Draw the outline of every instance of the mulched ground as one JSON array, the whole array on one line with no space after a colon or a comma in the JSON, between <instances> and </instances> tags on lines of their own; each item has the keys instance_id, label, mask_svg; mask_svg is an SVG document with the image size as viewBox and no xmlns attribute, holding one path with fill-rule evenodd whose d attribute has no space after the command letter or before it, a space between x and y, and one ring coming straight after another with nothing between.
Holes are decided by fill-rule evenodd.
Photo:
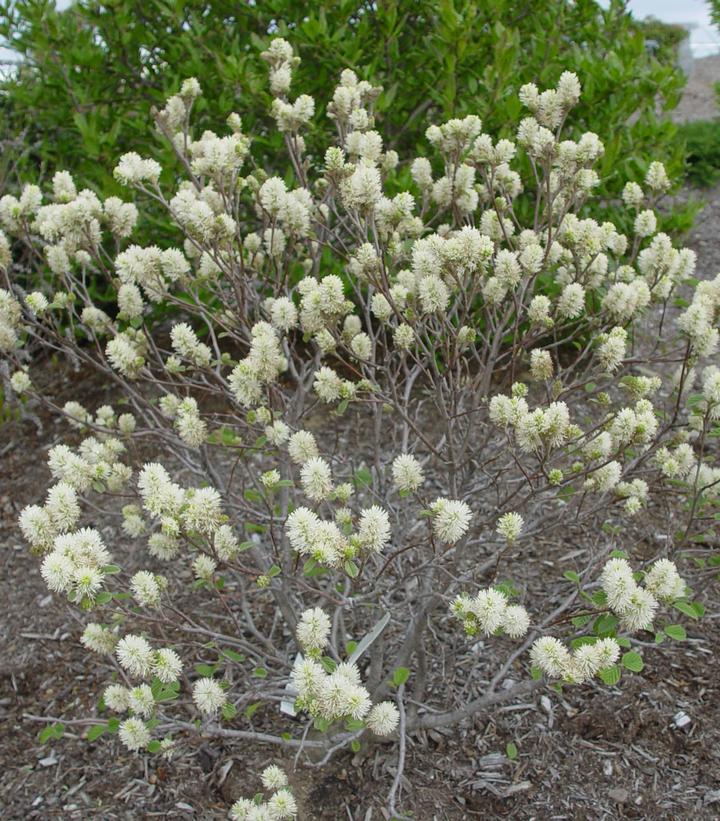
<instances>
[{"instance_id":1,"label":"mulched ground","mask_svg":"<svg viewBox=\"0 0 720 821\"><path fill-rule=\"evenodd\" d=\"M462 727L409 739L406 792L402 805L420 819L634 819L717 818L720 814L720 687L716 660L720 651L713 596L702 624L688 624L689 641L681 648L663 645L646 649L643 674L625 676L618 689L595 685L566 689L562 696L544 687L521 703L498 708ZM102 681L78 644L80 628L69 607L48 593L15 525L18 510L43 496L48 478L41 454L59 438L60 429L44 417L40 436L30 421L5 426L13 434L0 466L0 544L4 548L0 595L6 609L0 633L0 797L4 818L49 819L224 818L233 800L252 791L252 775L272 760L292 768L292 759L273 749L221 742L201 742L193 754L168 761L130 754L114 739L88 743L70 721L94 715ZM388 819L382 807L395 771L396 753L392 745L380 745L357 755L347 752L323 769L301 764L292 777L301 807L300 819ZM485 678L485 661L498 647L479 641L466 651L455 674L467 678L470 694L476 694ZM37 734L46 725L34 719L48 716L68 718L65 738L40 745ZM580 534L568 534L567 542L546 553L547 576L536 580L532 587L558 583L552 560L576 544ZM77 390L77 376L58 371L69 395ZM96 405L108 399L90 379L83 394L96 396ZM518 758L512 762L505 753L510 741L518 747ZM634 544L646 541L642 533L632 534ZM521 668L510 675L525 676Z\"/></svg>"},{"instance_id":2,"label":"mulched ground","mask_svg":"<svg viewBox=\"0 0 720 821\"><path fill-rule=\"evenodd\" d=\"M465 819L717 819L720 815L720 694L717 590L709 589L708 614L701 624L688 624L689 639L681 649L663 645L647 649L643 673L624 676L619 689L593 685L558 693L542 688L522 703L495 709L460 728L410 738L403 807L421 821ZM272 760L292 768L292 757L283 761L276 750L216 742L201 745L194 755L166 761L128 754L115 739L88 744L68 720L64 739L40 745L37 734L44 725L32 717L60 716L69 719L91 716L101 683L78 643L79 627L68 607L48 593L15 525L20 508L43 498L49 479L43 455L65 432L45 416L40 432L31 421L5 423L0 440L0 598L5 608L0 630L0 803L3 819L64 819L225 818L232 801L255 790L254 773ZM379 746L357 755L346 753L321 770L302 763L291 777L301 806L300 819L370 821L390 818L382 808L397 760L392 746ZM720 271L720 190L701 192L707 203L688 243L697 250L703 277ZM82 394L89 408L115 399L91 377L80 377L57 367L45 376L63 400ZM483 658L493 650L478 642L463 662L470 688L482 675ZM713 65L697 60L698 84L691 78L692 99L705 99L695 87L715 78ZM568 534L568 544L557 545L557 557L568 551L577 534ZM510 741L518 747L518 758L510 761L505 752ZM709 116L703 103L696 105L691 116Z\"/></svg>"}]
</instances>

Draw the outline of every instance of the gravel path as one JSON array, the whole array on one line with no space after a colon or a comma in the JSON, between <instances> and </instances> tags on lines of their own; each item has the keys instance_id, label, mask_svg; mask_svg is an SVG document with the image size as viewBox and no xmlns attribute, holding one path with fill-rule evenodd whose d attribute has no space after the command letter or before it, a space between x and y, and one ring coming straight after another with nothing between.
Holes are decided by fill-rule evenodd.
<instances>
[{"instance_id":1,"label":"gravel path","mask_svg":"<svg viewBox=\"0 0 720 821\"><path fill-rule=\"evenodd\" d=\"M712 188L706 189L685 188L681 194L681 198L689 197L700 201L705 205L697 216L692 230L685 244L695 250L698 256L698 274L700 278L712 278L720 271L720 184ZM677 122L686 122L701 119L709 119L720 115L720 111L715 84L720 82L720 55L695 60L681 101L672 118Z\"/></svg>"},{"instance_id":2,"label":"gravel path","mask_svg":"<svg viewBox=\"0 0 720 821\"><path fill-rule=\"evenodd\" d=\"M720 82L720 55L699 59L694 61L682 99L678 107L673 113L673 119L677 122L685 122L700 119L709 119L718 115L718 98L714 88L715 84Z\"/></svg>"}]
</instances>

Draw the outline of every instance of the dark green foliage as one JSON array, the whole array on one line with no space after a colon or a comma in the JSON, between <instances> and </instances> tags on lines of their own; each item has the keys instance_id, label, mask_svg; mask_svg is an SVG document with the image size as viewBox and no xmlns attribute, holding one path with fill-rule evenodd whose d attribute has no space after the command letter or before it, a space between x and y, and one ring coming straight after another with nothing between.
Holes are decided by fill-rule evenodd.
<instances>
[{"instance_id":1,"label":"dark green foliage","mask_svg":"<svg viewBox=\"0 0 720 821\"><path fill-rule=\"evenodd\" d=\"M144 0L81 1L59 14L50 1L4 0L0 4L0 33L23 58L22 68L4 84L3 127L8 134L26 133L26 170L50 172L65 167L81 180L110 194L116 186L110 174L117 157L126 150L151 153L165 166L172 166L170 154L148 127L151 107L160 106L186 76L197 76L206 92L199 105L200 125L220 129L229 111L237 111L267 157L275 154L280 140L268 126L266 66L258 57L273 32L287 37L303 59L293 88L316 97L319 105L313 145L323 146L333 127L324 115L324 101L342 69L348 66L386 88L379 105L383 138L405 158L427 149L423 134L428 124L466 113L479 113L489 133L508 136L522 114L515 94L522 83L533 80L540 86L554 85L563 69L577 72L584 86L583 100L573 116L574 129L596 131L608 147L600 172L608 193L617 193L627 178L640 179L650 159L666 160L671 175L683 169L674 126L657 118L656 99L666 111L676 105L683 79L671 61L663 62L646 54L643 34L616 0L606 12L593 0L530 0L521 4L513 0L380 0L374 3L353 0L307 3L294 0L265 0L256 4L225 0Z\"/></svg>"},{"instance_id":2,"label":"dark green foliage","mask_svg":"<svg viewBox=\"0 0 720 821\"><path fill-rule=\"evenodd\" d=\"M680 127L680 134L686 143L687 157L687 176L691 183L701 187L713 185L720 180L720 119L702 120L685 123Z\"/></svg>"}]
</instances>

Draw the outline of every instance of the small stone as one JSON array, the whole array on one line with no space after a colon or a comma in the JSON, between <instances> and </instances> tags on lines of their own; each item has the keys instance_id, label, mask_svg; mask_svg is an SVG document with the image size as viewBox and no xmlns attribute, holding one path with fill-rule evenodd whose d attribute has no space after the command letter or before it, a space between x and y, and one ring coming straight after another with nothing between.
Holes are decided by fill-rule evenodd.
<instances>
[{"instance_id":1,"label":"small stone","mask_svg":"<svg viewBox=\"0 0 720 821\"><path fill-rule=\"evenodd\" d=\"M682 729L686 727L692 723L692 719L683 711L680 711L674 715L673 722L677 728Z\"/></svg>"},{"instance_id":2,"label":"small stone","mask_svg":"<svg viewBox=\"0 0 720 821\"><path fill-rule=\"evenodd\" d=\"M627 789L621 788L615 788L608 791L608 796L614 801L620 804L626 803L629 798L629 793Z\"/></svg>"}]
</instances>

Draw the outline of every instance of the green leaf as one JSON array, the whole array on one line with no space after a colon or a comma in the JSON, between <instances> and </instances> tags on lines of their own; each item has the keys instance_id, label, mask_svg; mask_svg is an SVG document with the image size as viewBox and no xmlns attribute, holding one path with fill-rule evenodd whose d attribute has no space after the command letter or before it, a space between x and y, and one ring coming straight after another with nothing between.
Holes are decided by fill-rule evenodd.
<instances>
[{"instance_id":1,"label":"green leaf","mask_svg":"<svg viewBox=\"0 0 720 821\"><path fill-rule=\"evenodd\" d=\"M354 477L355 483L360 486L369 486L372 482L372 475L368 469L364 468L360 468L355 472Z\"/></svg>"},{"instance_id":2,"label":"green leaf","mask_svg":"<svg viewBox=\"0 0 720 821\"><path fill-rule=\"evenodd\" d=\"M541 669L536 666L532 666L530 672L531 678L536 681L542 679L543 674Z\"/></svg>"},{"instance_id":3,"label":"green leaf","mask_svg":"<svg viewBox=\"0 0 720 821\"><path fill-rule=\"evenodd\" d=\"M361 743L358 739L354 739L351 743L351 747L352 751L356 753L360 751L361 747Z\"/></svg>"},{"instance_id":4,"label":"green leaf","mask_svg":"<svg viewBox=\"0 0 720 821\"><path fill-rule=\"evenodd\" d=\"M704 606L696 602L690 602L682 600L673 602L673 607L693 619L698 620L704 613Z\"/></svg>"},{"instance_id":5,"label":"green leaf","mask_svg":"<svg viewBox=\"0 0 720 821\"><path fill-rule=\"evenodd\" d=\"M267 575L271 578L273 578L277 576L282 572L280 567L276 565L273 565L268 571Z\"/></svg>"},{"instance_id":6,"label":"green leaf","mask_svg":"<svg viewBox=\"0 0 720 821\"><path fill-rule=\"evenodd\" d=\"M56 740L61 738L64 734L65 726L63 723L55 723L45 728L40 732L38 737L41 744L43 744L51 740Z\"/></svg>"},{"instance_id":7,"label":"green leaf","mask_svg":"<svg viewBox=\"0 0 720 821\"><path fill-rule=\"evenodd\" d=\"M686 639L687 635L686 631L683 625L677 624L672 624L664 627L664 633L669 637L674 640L679 641Z\"/></svg>"},{"instance_id":8,"label":"green leaf","mask_svg":"<svg viewBox=\"0 0 720 821\"><path fill-rule=\"evenodd\" d=\"M568 570L563 575L565 579L574 583L579 583L580 579L579 575L576 572Z\"/></svg>"},{"instance_id":9,"label":"green leaf","mask_svg":"<svg viewBox=\"0 0 720 821\"><path fill-rule=\"evenodd\" d=\"M514 761L518 758L518 749L515 743L509 742L506 746L506 754L509 760Z\"/></svg>"},{"instance_id":10,"label":"green leaf","mask_svg":"<svg viewBox=\"0 0 720 821\"><path fill-rule=\"evenodd\" d=\"M604 637L614 634L619 624L618 618L611 614L603 614L597 618L593 626L593 629L597 636Z\"/></svg>"},{"instance_id":11,"label":"green leaf","mask_svg":"<svg viewBox=\"0 0 720 821\"><path fill-rule=\"evenodd\" d=\"M88 742L93 742L101 736L107 731L107 723L97 724L90 727L86 732L85 737Z\"/></svg>"},{"instance_id":12,"label":"green leaf","mask_svg":"<svg viewBox=\"0 0 720 821\"><path fill-rule=\"evenodd\" d=\"M200 663L195 665L194 669L197 674L203 677L207 677L212 678L218 670L218 665L209 665L204 663Z\"/></svg>"},{"instance_id":13,"label":"green leaf","mask_svg":"<svg viewBox=\"0 0 720 821\"><path fill-rule=\"evenodd\" d=\"M244 714L248 720L252 718L259 708L262 702L257 702L249 704L245 709Z\"/></svg>"},{"instance_id":14,"label":"green leaf","mask_svg":"<svg viewBox=\"0 0 720 821\"><path fill-rule=\"evenodd\" d=\"M268 674L266 668L262 667L255 667L252 673L253 676L259 678L266 678Z\"/></svg>"},{"instance_id":15,"label":"green leaf","mask_svg":"<svg viewBox=\"0 0 720 821\"><path fill-rule=\"evenodd\" d=\"M114 564L110 564L103 567L101 571L104 575L116 574L121 572L121 568Z\"/></svg>"},{"instance_id":16,"label":"green leaf","mask_svg":"<svg viewBox=\"0 0 720 821\"><path fill-rule=\"evenodd\" d=\"M262 502L263 498L259 492L253 488L248 488L244 491L243 495L247 502L256 503Z\"/></svg>"},{"instance_id":17,"label":"green leaf","mask_svg":"<svg viewBox=\"0 0 720 821\"><path fill-rule=\"evenodd\" d=\"M147 748L147 752L151 754L155 754L161 751L162 746L160 740L153 740L148 743Z\"/></svg>"},{"instance_id":18,"label":"green leaf","mask_svg":"<svg viewBox=\"0 0 720 821\"><path fill-rule=\"evenodd\" d=\"M236 663L242 663L245 659L244 655L233 650L227 649L222 649L221 652L222 656Z\"/></svg>"},{"instance_id":19,"label":"green leaf","mask_svg":"<svg viewBox=\"0 0 720 821\"><path fill-rule=\"evenodd\" d=\"M95 603L99 605L103 605L109 603L113 598L113 593L106 591L102 591L96 595L95 599Z\"/></svg>"},{"instance_id":20,"label":"green leaf","mask_svg":"<svg viewBox=\"0 0 720 821\"><path fill-rule=\"evenodd\" d=\"M633 672L638 672L642 671L644 664L643 660L639 653L632 651L630 651L623 654L622 659L622 666Z\"/></svg>"},{"instance_id":21,"label":"green leaf","mask_svg":"<svg viewBox=\"0 0 720 821\"><path fill-rule=\"evenodd\" d=\"M345 561L343 566L346 572L350 578L356 578L359 574L359 569L353 561L349 560Z\"/></svg>"},{"instance_id":22,"label":"green leaf","mask_svg":"<svg viewBox=\"0 0 720 821\"><path fill-rule=\"evenodd\" d=\"M405 667L399 667L393 672L392 682L394 686L398 687L408 681L410 674L410 670Z\"/></svg>"},{"instance_id":23,"label":"green leaf","mask_svg":"<svg viewBox=\"0 0 720 821\"><path fill-rule=\"evenodd\" d=\"M233 703L228 702L223 705L221 712L223 718L227 721L232 720L236 716L237 712L237 708Z\"/></svg>"},{"instance_id":24,"label":"green leaf","mask_svg":"<svg viewBox=\"0 0 720 821\"><path fill-rule=\"evenodd\" d=\"M599 671L599 676L604 683L609 686L614 686L621 680L621 670L618 665L614 665Z\"/></svg>"}]
</instances>

